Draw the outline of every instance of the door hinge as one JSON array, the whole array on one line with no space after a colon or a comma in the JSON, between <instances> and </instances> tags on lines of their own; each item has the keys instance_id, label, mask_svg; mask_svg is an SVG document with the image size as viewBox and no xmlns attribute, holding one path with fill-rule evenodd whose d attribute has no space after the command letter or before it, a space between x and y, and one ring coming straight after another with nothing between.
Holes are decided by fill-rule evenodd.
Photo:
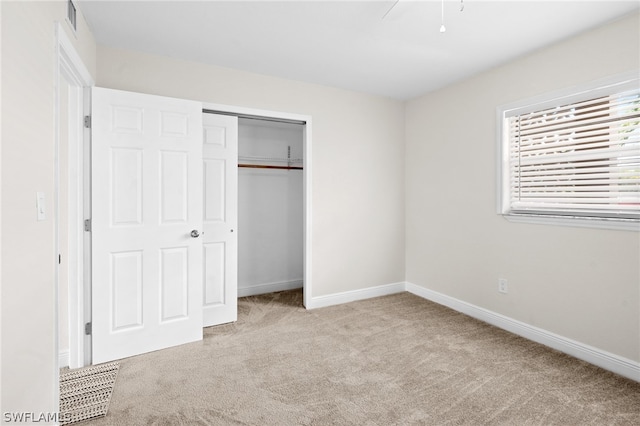
<instances>
[{"instance_id":1,"label":"door hinge","mask_svg":"<svg viewBox=\"0 0 640 426\"><path fill-rule=\"evenodd\" d=\"M84 228L85 232L90 232L91 230L91 219L86 219L84 222Z\"/></svg>"},{"instance_id":2,"label":"door hinge","mask_svg":"<svg viewBox=\"0 0 640 426\"><path fill-rule=\"evenodd\" d=\"M89 322L85 324L85 335L91 335L92 333L92 324L93 323Z\"/></svg>"},{"instance_id":3,"label":"door hinge","mask_svg":"<svg viewBox=\"0 0 640 426\"><path fill-rule=\"evenodd\" d=\"M84 127L87 128L91 128L91 116L84 116Z\"/></svg>"}]
</instances>

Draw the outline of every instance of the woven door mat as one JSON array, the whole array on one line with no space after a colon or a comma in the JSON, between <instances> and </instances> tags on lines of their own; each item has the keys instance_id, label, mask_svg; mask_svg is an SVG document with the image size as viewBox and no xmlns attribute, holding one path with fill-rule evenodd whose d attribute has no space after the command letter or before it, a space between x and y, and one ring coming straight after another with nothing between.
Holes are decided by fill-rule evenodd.
<instances>
[{"instance_id":1,"label":"woven door mat","mask_svg":"<svg viewBox=\"0 0 640 426\"><path fill-rule=\"evenodd\" d=\"M109 363L72 370L61 371L60 376L60 424L65 425L107 415L108 408L119 367L119 362L111 362Z\"/></svg>"}]
</instances>

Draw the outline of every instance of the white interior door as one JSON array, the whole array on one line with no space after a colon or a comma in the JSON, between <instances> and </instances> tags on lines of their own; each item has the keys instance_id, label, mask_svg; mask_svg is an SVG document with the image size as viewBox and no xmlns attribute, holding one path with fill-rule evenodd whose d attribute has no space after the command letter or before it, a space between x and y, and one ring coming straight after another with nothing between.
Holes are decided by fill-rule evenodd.
<instances>
[{"instance_id":1,"label":"white interior door","mask_svg":"<svg viewBox=\"0 0 640 426\"><path fill-rule=\"evenodd\" d=\"M237 117L204 113L203 118L204 137L203 152L204 176L204 221L203 250L204 262L203 325L208 326L237 321L237 313L237 178L238 126Z\"/></svg>"},{"instance_id":2,"label":"white interior door","mask_svg":"<svg viewBox=\"0 0 640 426\"><path fill-rule=\"evenodd\" d=\"M93 88L92 97L92 341L94 364L147 352L202 339L202 290L203 240L195 234L202 231L203 208L202 203L202 104L197 102L98 88Z\"/></svg>"}]
</instances>

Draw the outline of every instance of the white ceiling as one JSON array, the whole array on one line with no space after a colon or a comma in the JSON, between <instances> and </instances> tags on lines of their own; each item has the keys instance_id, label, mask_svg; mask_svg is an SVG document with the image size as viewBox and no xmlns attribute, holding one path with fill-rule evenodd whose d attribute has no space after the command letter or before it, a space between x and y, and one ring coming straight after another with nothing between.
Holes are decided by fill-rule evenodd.
<instances>
[{"instance_id":1,"label":"white ceiling","mask_svg":"<svg viewBox=\"0 0 640 426\"><path fill-rule=\"evenodd\" d=\"M464 0L464 11L460 12L461 0L444 0L445 33L439 33L442 1L420 1L402 0L383 18L396 0L372 1L109 1L82 0L78 3L99 44L157 54L274 76L332 86L401 99L412 98L490 68L531 51L618 18L639 8L639 1L492 1Z\"/></svg>"}]
</instances>

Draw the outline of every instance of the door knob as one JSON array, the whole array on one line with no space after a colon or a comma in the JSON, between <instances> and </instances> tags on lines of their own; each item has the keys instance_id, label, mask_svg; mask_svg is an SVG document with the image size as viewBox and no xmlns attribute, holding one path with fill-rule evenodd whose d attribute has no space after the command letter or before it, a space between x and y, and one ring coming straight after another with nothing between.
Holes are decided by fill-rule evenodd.
<instances>
[{"instance_id":1,"label":"door knob","mask_svg":"<svg viewBox=\"0 0 640 426\"><path fill-rule=\"evenodd\" d=\"M190 234L192 238L198 238L200 234L198 230L192 230Z\"/></svg>"}]
</instances>

